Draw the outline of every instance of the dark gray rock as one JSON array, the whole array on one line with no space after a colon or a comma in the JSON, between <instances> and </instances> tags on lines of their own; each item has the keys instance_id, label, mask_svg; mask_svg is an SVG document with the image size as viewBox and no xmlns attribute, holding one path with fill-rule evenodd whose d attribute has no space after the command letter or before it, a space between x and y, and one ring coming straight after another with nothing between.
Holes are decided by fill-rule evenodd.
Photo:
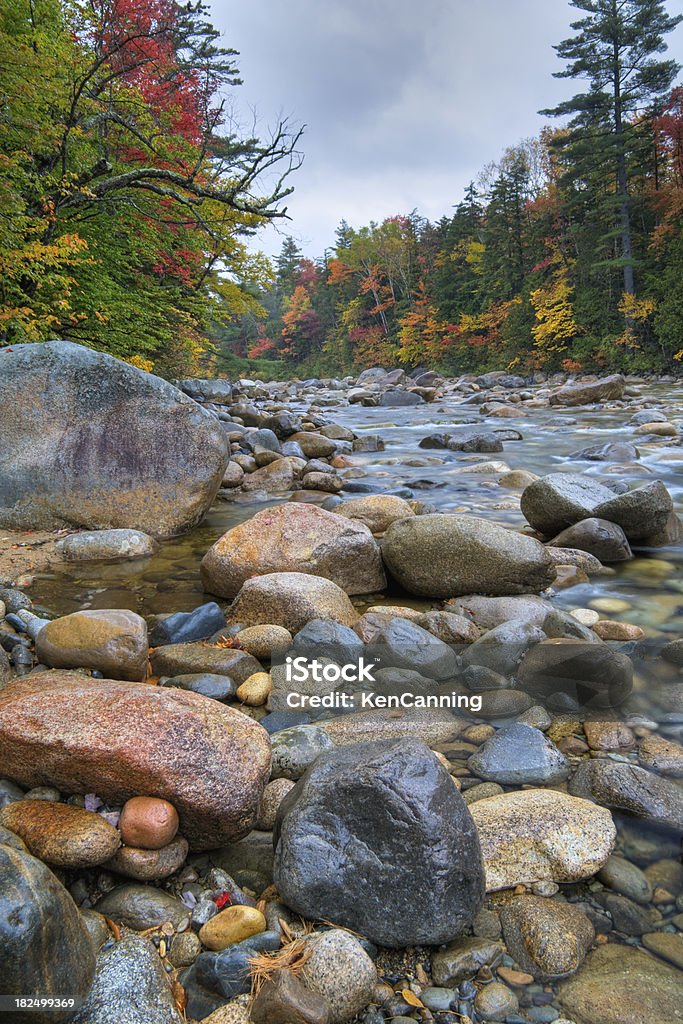
<instances>
[{"instance_id":1,"label":"dark gray rock","mask_svg":"<svg viewBox=\"0 0 683 1024\"><path fill-rule=\"evenodd\" d=\"M626 442L616 442L599 445L594 445L573 453L568 457L571 459L604 462L625 463L638 460L640 456L637 448L633 445Z\"/></svg>"},{"instance_id":2,"label":"dark gray rock","mask_svg":"<svg viewBox=\"0 0 683 1024\"><path fill-rule=\"evenodd\" d=\"M23 851L7 845L0 845L0 986L3 995L83 998L89 990L95 970L95 954L88 932L71 897L52 872L40 861ZM7 1019L15 1024L56 1024L71 1019L72 1010L50 1010L12 1012Z\"/></svg>"},{"instance_id":3,"label":"dark gray rock","mask_svg":"<svg viewBox=\"0 0 683 1024\"><path fill-rule=\"evenodd\" d=\"M592 759L581 764L569 783L569 790L572 795L584 798L611 809L625 811L643 820L676 832L683 832L683 791L677 784L634 765L605 759Z\"/></svg>"},{"instance_id":4,"label":"dark gray rock","mask_svg":"<svg viewBox=\"0 0 683 1024\"><path fill-rule=\"evenodd\" d=\"M297 656L305 656L311 658L328 658L340 664L357 661L364 651L364 645L352 628L329 620L321 619L312 619L294 637L292 653Z\"/></svg>"},{"instance_id":5,"label":"dark gray rock","mask_svg":"<svg viewBox=\"0 0 683 1024\"><path fill-rule=\"evenodd\" d=\"M121 940L99 954L92 988L85 1002L72 1019L71 1024L134 1024L182 1024L183 1019L177 1009L172 995L170 983L154 945L147 939L133 935L124 935Z\"/></svg>"},{"instance_id":6,"label":"dark gray rock","mask_svg":"<svg viewBox=\"0 0 683 1024\"><path fill-rule=\"evenodd\" d=\"M377 660L382 667L392 667L409 669L434 680L441 680L453 677L457 672L458 665L455 653L452 648L424 629L407 619L396 618L381 626L368 649L368 658Z\"/></svg>"},{"instance_id":7,"label":"dark gray rock","mask_svg":"<svg viewBox=\"0 0 683 1024\"><path fill-rule=\"evenodd\" d=\"M630 560L633 556L626 535L620 526L608 520L590 517L564 530L550 542L553 547L569 548L587 552L595 556L601 562L609 564Z\"/></svg>"},{"instance_id":8,"label":"dark gray rock","mask_svg":"<svg viewBox=\"0 0 683 1024\"><path fill-rule=\"evenodd\" d=\"M466 666L477 665L486 667L503 676L514 673L525 654L535 645L545 639L546 635L541 627L527 621L514 619L491 629L467 648L462 654L462 663Z\"/></svg>"},{"instance_id":9,"label":"dark gray rock","mask_svg":"<svg viewBox=\"0 0 683 1024\"><path fill-rule=\"evenodd\" d=\"M568 778L570 771L569 762L550 739L539 729L519 722L497 731L468 761L468 767L471 773L481 779L507 784L552 785Z\"/></svg>"},{"instance_id":10,"label":"dark gray rock","mask_svg":"<svg viewBox=\"0 0 683 1024\"><path fill-rule=\"evenodd\" d=\"M276 846L274 880L285 902L304 917L328 919L357 931L377 944L392 947L443 943L457 936L472 922L484 895L483 868L477 833L468 810L445 769L421 740L403 738L345 747L322 756L280 805L274 836Z\"/></svg>"},{"instance_id":11,"label":"dark gray rock","mask_svg":"<svg viewBox=\"0 0 683 1024\"><path fill-rule=\"evenodd\" d=\"M210 506L220 486L228 460L228 442L218 420L169 383L105 354L61 340L13 346L0 352L0 431L3 441L0 457L0 524L11 529L53 529L74 526L96 529L134 528L158 537L174 536L196 524Z\"/></svg>"},{"instance_id":12,"label":"dark gray rock","mask_svg":"<svg viewBox=\"0 0 683 1024\"><path fill-rule=\"evenodd\" d=\"M180 389L196 401L210 403L216 405L229 405L233 397L233 386L229 381L222 379L193 379L178 380L177 384Z\"/></svg>"},{"instance_id":13,"label":"dark gray rock","mask_svg":"<svg viewBox=\"0 0 683 1024\"><path fill-rule=\"evenodd\" d=\"M225 702L234 697L237 688L233 680L228 676L209 673L180 674L173 677L162 677L159 685L175 687L197 693L215 700Z\"/></svg>"},{"instance_id":14,"label":"dark gray rock","mask_svg":"<svg viewBox=\"0 0 683 1024\"><path fill-rule=\"evenodd\" d=\"M238 943L234 943L221 952L203 952L197 959L195 977L199 985L228 999L250 991L251 983L249 960L258 953L277 950L281 944L280 932L266 931Z\"/></svg>"},{"instance_id":15,"label":"dark gray rock","mask_svg":"<svg viewBox=\"0 0 683 1024\"><path fill-rule=\"evenodd\" d=\"M176 925L189 918L189 911L182 902L166 892L148 885L133 883L126 883L113 889L100 900L96 907L97 911L107 917L132 929L140 931L169 922Z\"/></svg>"},{"instance_id":16,"label":"dark gray rock","mask_svg":"<svg viewBox=\"0 0 683 1024\"><path fill-rule=\"evenodd\" d=\"M150 646L156 647L169 644L186 643L207 639L225 626L225 616L216 602L208 602L196 608L190 612L178 612L167 616L157 622L152 629L149 638Z\"/></svg>"},{"instance_id":17,"label":"dark gray rock","mask_svg":"<svg viewBox=\"0 0 683 1024\"><path fill-rule=\"evenodd\" d=\"M419 395L413 392L398 390L391 390L383 393L378 402L379 407L400 407L415 406L420 404L424 404L424 399Z\"/></svg>"}]
</instances>

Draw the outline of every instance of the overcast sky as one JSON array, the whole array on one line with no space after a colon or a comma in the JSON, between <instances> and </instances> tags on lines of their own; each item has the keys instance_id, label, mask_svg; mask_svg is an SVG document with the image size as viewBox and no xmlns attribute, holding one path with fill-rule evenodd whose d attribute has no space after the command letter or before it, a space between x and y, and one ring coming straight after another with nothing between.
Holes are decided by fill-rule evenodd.
<instances>
[{"instance_id":1,"label":"overcast sky","mask_svg":"<svg viewBox=\"0 0 683 1024\"><path fill-rule=\"evenodd\" d=\"M551 78L561 65L551 46L570 34L569 23L581 14L562 0L211 0L213 22L224 34L224 44L240 51L239 65L244 84L233 92L237 113L246 122L255 110L262 133L283 116L307 127L301 144L306 160L292 180L296 190L287 203L291 219L280 230L295 237L307 255L315 258L334 245L334 230L343 217L354 227L414 209L430 219L437 219L458 203L467 184L508 146L539 132L546 120L535 112L576 91L573 83ZM283 238L270 228L260 237L260 247L272 254L279 251ZM669 37L671 53L683 63L683 25ZM668 0L671 14L681 10L681 0Z\"/></svg>"}]
</instances>

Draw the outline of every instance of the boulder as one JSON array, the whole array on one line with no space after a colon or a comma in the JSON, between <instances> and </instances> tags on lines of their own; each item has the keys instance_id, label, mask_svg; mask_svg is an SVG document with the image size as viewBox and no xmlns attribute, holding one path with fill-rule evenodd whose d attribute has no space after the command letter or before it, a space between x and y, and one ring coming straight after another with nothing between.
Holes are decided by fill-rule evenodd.
<instances>
[{"instance_id":1,"label":"boulder","mask_svg":"<svg viewBox=\"0 0 683 1024\"><path fill-rule=\"evenodd\" d=\"M610 564L629 560L633 557L626 535L620 526L607 520L591 517L579 522L563 531L550 542L553 547L566 548L588 552L597 558L600 562Z\"/></svg>"},{"instance_id":2,"label":"boulder","mask_svg":"<svg viewBox=\"0 0 683 1024\"><path fill-rule=\"evenodd\" d=\"M105 800L123 802L135 795L157 796L170 801L179 813L181 831L195 850L213 848L248 833L256 819L261 795L270 774L270 742L267 733L252 719L217 702L187 691L109 680L95 680L82 675L60 672L40 672L12 682L0 690L0 758L5 774L28 787L51 784L68 793L95 793Z\"/></svg>"},{"instance_id":3,"label":"boulder","mask_svg":"<svg viewBox=\"0 0 683 1024\"><path fill-rule=\"evenodd\" d=\"M539 592L551 584L555 577L555 570L544 546L532 538L504 528L486 520L468 516L432 514L394 522L386 532L382 549L384 560L393 577L408 591L419 596L442 598L478 593L496 596Z\"/></svg>"},{"instance_id":4,"label":"boulder","mask_svg":"<svg viewBox=\"0 0 683 1024\"><path fill-rule=\"evenodd\" d=\"M298 572L280 572L248 579L242 586L230 610L230 620L245 627L263 624L273 624L281 626L293 633L299 632L311 619L329 619L347 626L353 626L359 617L346 592L330 580Z\"/></svg>"},{"instance_id":5,"label":"boulder","mask_svg":"<svg viewBox=\"0 0 683 1024\"><path fill-rule=\"evenodd\" d=\"M595 508L595 516L612 522L620 526L629 541L643 541L664 530L673 510L673 500L667 489L661 481L656 481L618 495L612 495Z\"/></svg>"},{"instance_id":6,"label":"boulder","mask_svg":"<svg viewBox=\"0 0 683 1024\"><path fill-rule=\"evenodd\" d=\"M202 561L202 577L206 590L224 597L234 598L248 579L273 573L300 572L332 580L349 594L367 593L383 589L386 583L378 547L367 526L309 504L290 502L260 512L247 521L231 529L212 546Z\"/></svg>"},{"instance_id":7,"label":"boulder","mask_svg":"<svg viewBox=\"0 0 683 1024\"><path fill-rule=\"evenodd\" d=\"M275 855L274 881L286 904L306 918L330 920L361 933L375 943L393 948L421 944L438 945L455 937L470 925L483 899L483 871L478 843L470 814L444 767L422 741L403 739L348 746L322 755L281 803L274 833Z\"/></svg>"},{"instance_id":8,"label":"boulder","mask_svg":"<svg viewBox=\"0 0 683 1024\"><path fill-rule=\"evenodd\" d=\"M539 478L524 489L521 498L521 510L532 527L542 534L551 537L580 521L596 515L595 509L616 496L609 489L591 478L572 473L556 473Z\"/></svg>"},{"instance_id":9,"label":"boulder","mask_svg":"<svg viewBox=\"0 0 683 1024\"><path fill-rule=\"evenodd\" d=\"M593 382L586 382L565 386L554 392L549 397L550 406L570 407L591 404L613 400L619 400L624 397L625 379L621 374L615 374Z\"/></svg>"},{"instance_id":10,"label":"boulder","mask_svg":"<svg viewBox=\"0 0 683 1024\"><path fill-rule=\"evenodd\" d=\"M148 648L146 623L142 617L131 611L103 609L79 611L48 622L39 632L36 641L36 654L40 662L50 667L68 669L85 668L99 671L109 678L137 681L144 680L146 673Z\"/></svg>"},{"instance_id":11,"label":"boulder","mask_svg":"<svg viewBox=\"0 0 683 1024\"><path fill-rule=\"evenodd\" d=\"M0 480L0 525L13 530L83 527L90 529L133 528L158 537L173 537L199 522L215 498L228 462L228 441L219 421L171 384L106 354L63 341L15 345L0 352Z\"/></svg>"},{"instance_id":12,"label":"boulder","mask_svg":"<svg viewBox=\"0 0 683 1024\"><path fill-rule=\"evenodd\" d=\"M118 529L76 533L62 539L55 544L55 552L67 562L114 561L149 557L157 551L159 546L153 537L136 530Z\"/></svg>"},{"instance_id":13,"label":"boulder","mask_svg":"<svg viewBox=\"0 0 683 1024\"><path fill-rule=\"evenodd\" d=\"M88 931L70 895L49 869L35 857L7 845L0 845L0 966L1 988L4 996L85 997L89 991L95 970L95 955ZM8 1017L16 1024L58 1024L71 1019L74 1009L16 1012Z\"/></svg>"},{"instance_id":14,"label":"boulder","mask_svg":"<svg viewBox=\"0 0 683 1024\"><path fill-rule=\"evenodd\" d=\"M607 860L615 844L616 830L610 812L590 802L553 790L527 789L475 801L469 808L478 831L485 867L487 892L544 881L573 882L594 875Z\"/></svg>"}]
</instances>

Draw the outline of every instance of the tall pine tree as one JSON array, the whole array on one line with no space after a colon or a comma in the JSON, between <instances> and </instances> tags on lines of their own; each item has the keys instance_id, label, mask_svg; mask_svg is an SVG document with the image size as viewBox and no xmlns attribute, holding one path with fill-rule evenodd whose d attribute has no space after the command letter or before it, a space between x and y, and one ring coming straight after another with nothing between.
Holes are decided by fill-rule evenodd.
<instances>
[{"instance_id":1,"label":"tall pine tree","mask_svg":"<svg viewBox=\"0 0 683 1024\"><path fill-rule=\"evenodd\" d=\"M571 5L587 15L571 25L576 34L555 47L560 58L569 64L554 77L586 80L589 88L554 108L541 112L551 116L570 116L567 134L561 137L575 177L582 179L585 188L598 161L612 177L607 189L607 202L611 207L612 230L619 243L616 261L623 269L623 290L628 295L635 295L634 255L629 174L629 157L633 146L632 138L639 119L664 99L680 67L674 60L661 59L666 49L665 37L683 20L683 16L670 16L661 0L571 0Z\"/></svg>"}]
</instances>

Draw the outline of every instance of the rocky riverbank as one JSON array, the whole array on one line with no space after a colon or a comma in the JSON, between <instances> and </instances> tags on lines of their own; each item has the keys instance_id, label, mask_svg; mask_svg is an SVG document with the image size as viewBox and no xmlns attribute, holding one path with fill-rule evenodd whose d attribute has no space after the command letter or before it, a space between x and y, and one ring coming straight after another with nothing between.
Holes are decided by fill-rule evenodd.
<instances>
[{"instance_id":1,"label":"rocky riverbank","mask_svg":"<svg viewBox=\"0 0 683 1024\"><path fill-rule=\"evenodd\" d=\"M111 359L61 342L0 355L0 546L0 971L2 994L72 999L57 1011L16 1009L7 1020L85 1024L333 1024L432 1021L436 1024L668 1024L683 1020L683 666L680 385L676 381L529 379L501 373L455 379L374 369L355 379L278 383L183 380L177 389ZM30 397L31 416L12 416L9 399Z\"/></svg>"}]
</instances>

